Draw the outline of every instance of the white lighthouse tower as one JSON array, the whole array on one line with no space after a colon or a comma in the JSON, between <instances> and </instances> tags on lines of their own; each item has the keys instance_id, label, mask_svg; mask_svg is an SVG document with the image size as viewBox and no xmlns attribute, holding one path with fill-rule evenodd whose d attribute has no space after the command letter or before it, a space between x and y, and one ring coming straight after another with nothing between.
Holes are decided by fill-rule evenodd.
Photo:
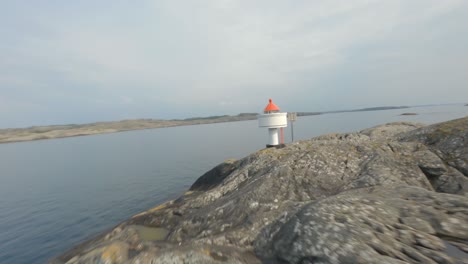
<instances>
[{"instance_id":1,"label":"white lighthouse tower","mask_svg":"<svg viewBox=\"0 0 468 264\"><path fill-rule=\"evenodd\" d=\"M269 103L264 110L264 114L258 115L259 127L264 127L268 128L269 132L269 142L266 147L280 147L284 146L284 137L282 132L284 127L287 127L287 113L281 113L279 107L272 102L272 99L269 99ZM281 142L280 144L279 136L281 133Z\"/></svg>"}]
</instances>

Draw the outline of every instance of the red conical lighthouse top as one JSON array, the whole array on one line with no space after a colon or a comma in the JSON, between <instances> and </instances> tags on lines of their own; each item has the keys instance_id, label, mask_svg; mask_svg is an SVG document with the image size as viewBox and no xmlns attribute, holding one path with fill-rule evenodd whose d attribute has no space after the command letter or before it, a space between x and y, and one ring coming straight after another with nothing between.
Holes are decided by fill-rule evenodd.
<instances>
[{"instance_id":1,"label":"red conical lighthouse top","mask_svg":"<svg viewBox=\"0 0 468 264\"><path fill-rule=\"evenodd\" d=\"M273 112L279 112L280 110L280 108L272 102L272 99L269 99L269 103L264 110L264 113Z\"/></svg>"}]
</instances>

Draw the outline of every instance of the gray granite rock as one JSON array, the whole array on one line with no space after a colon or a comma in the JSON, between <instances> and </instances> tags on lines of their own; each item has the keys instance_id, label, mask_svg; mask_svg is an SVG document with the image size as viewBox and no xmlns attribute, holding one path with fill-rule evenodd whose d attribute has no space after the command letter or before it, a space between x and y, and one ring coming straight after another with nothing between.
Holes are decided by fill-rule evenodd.
<instances>
[{"instance_id":1,"label":"gray granite rock","mask_svg":"<svg viewBox=\"0 0 468 264\"><path fill-rule=\"evenodd\" d=\"M456 263L465 257L450 253L452 247L463 252L467 243L468 202L466 197L468 188L466 171L468 118L429 126L403 122L388 124L354 133L325 135L311 139L292 143L281 149L272 148L261 150L237 161L226 161L205 174L196 181L189 191L176 200L170 201L135 216L106 233L80 245L53 260L52 263L149 263L322 263Z\"/></svg>"},{"instance_id":2,"label":"gray granite rock","mask_svg":"<svg viewBox=\"0 0 468 264\"><path fill-rule=\"evenodd\" d=\"M401 135L402 140L407 141L415 141L423 143L433 152L442 159L449 165L460 171L463 174L468 177L468 136L466 124L467 122L467 117L450 121L417 129Z\"/></svg>"},{"instance_id":3,"label":"gray granite rock","mask_svg":"<svg viewBox=\"0 0 468 264\"><path fill-rule=\"evenodd\" d=\"M409 263L456 263L457 259L448 253L442 239L455 242L468 240L468 198L428 191L421 188L404 185L390 188L382 186L350 191L307 204L287 221L279 226L266 227L255 242L257 255L267 263Z\"/></svg>"}]
</instances>

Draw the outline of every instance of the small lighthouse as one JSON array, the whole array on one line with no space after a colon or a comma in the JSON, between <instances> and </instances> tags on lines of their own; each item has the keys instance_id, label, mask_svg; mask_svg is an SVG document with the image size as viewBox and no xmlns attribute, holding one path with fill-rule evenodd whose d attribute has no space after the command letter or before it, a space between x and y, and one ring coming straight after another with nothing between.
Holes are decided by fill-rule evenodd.
<instances>
[{"instance_id":1,"label":"small lighthouse","mask_svg":"<svg viewBox=\"0 0 468 264\"><path fill-rule=\"evenodd\" d=\"M269 103L264 110L264 114L258 115L259 127L264 127L268 128L269 134L269 141L266 147L280 147L284 146L282 128L287 127L287 113L280 112L280 108L272 102L272 99L269 99ZM281 144L279 139L280 131L281 133Z\"/></svg>"}]
</instances>

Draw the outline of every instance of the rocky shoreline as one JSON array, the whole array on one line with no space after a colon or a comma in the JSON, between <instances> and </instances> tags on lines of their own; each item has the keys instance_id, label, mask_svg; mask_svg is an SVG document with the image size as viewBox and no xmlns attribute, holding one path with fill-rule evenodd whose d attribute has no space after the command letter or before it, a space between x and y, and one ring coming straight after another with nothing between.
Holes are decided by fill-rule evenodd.
<instances>
[{"instance_id":1,"label":"rocky shoreline","mask_svg":"<svg viewBox=\"0 0 468 264\"><path fill-rule=\"evenodd\" d=\"M53 259L51 263L278 263L468 263L468 117L429 126L404 122L387 124L353 133L325 135L311 139L292 143L281 149L264 149L242 159L226 161L201 176L184 195L133 217L94 239L86 242Z\"/></svg>"}]
</instances>

